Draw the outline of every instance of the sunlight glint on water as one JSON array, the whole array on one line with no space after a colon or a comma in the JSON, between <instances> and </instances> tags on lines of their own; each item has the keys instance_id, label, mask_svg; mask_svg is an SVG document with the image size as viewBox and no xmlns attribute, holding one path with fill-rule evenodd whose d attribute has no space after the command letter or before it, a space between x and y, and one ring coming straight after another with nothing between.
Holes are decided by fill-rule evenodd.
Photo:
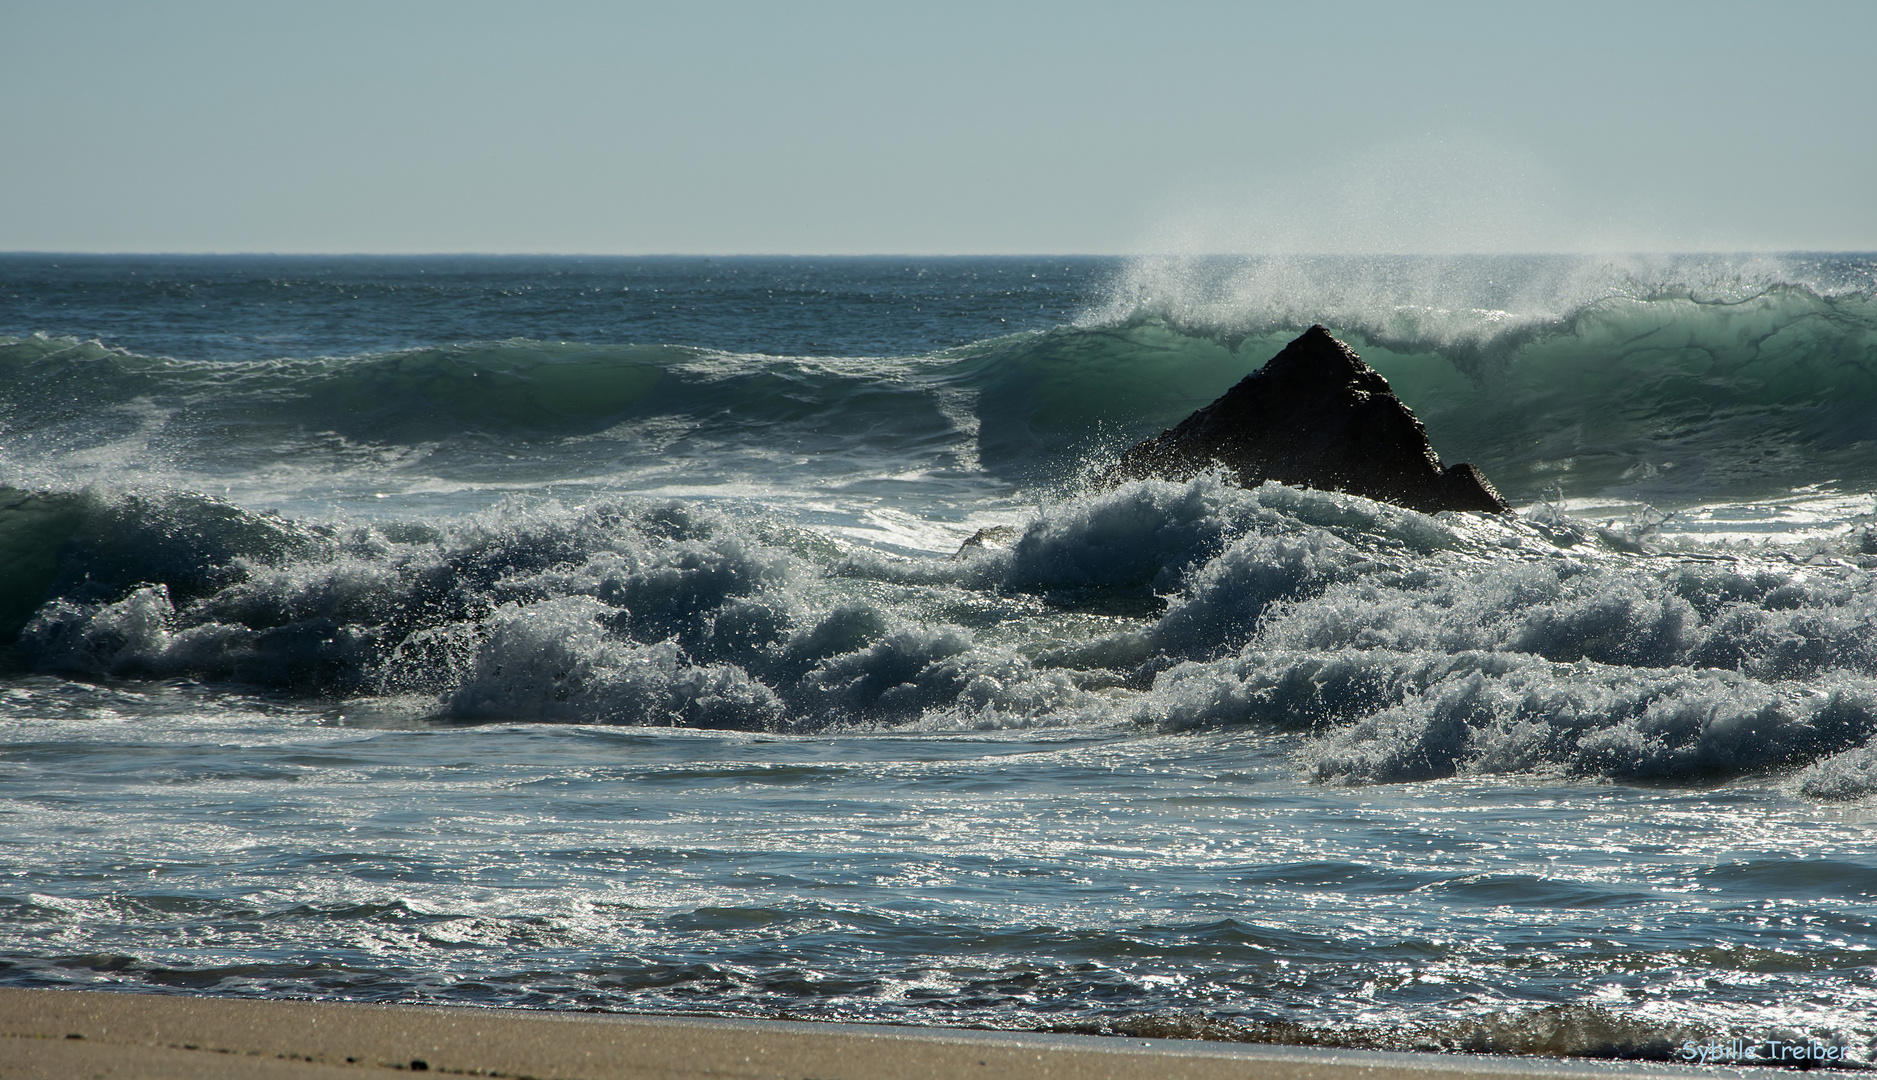
<instances>
[{"instance_id":1,"label":"sunlight glint on water","mask_svg":"<svg viewBox=\"0 0 1877 1080\"><path fill-rule=\"evenodd\" d=\"M0 978L5 984L874 1020L1661 1058L1706 1035L1815 1034L1871 1057L1877 703L1870 361L1876 332L1869 260L1310 260L1127 265L1103 260L50 259L0 258L0 535L9 567L0 583ZM1448 461L1475 460L1527 513L1519 519L1431 518L1339 495L1197 482L1088 490L1085 465L1203 405L1312 321L1324 321L1394 381ZM952 552L988 525L1015 526L1016 543Z\"/></svg>"}]
</instances>

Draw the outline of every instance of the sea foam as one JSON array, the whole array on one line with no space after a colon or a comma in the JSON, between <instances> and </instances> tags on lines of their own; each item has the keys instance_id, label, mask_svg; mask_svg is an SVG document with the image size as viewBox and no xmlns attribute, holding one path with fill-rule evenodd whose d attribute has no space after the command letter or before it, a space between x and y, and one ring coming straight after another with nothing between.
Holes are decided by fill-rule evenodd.
<instances>
[{"instance_id":1,"label":"sea foam","mask_svg":"<svg viewBox=\"0 0 1877 1080\"><path fill-rule=\"evenodd\" d=\"M1169 730L1265 723L1308 732L1298 767L1315 779L1358 784L1521 769L1613 777L1704 778L1811 766L1800 790L1825 798L1858 791L1869 770L1853 754L1877 731L1877 586L1847 557L1832 565L1800 565L1776 551L1635 555L1519 519L1415 513L1353 497L1270 485L1246 491L1207 476L1186 484L1143 482L1046 503L1007 548L969 548L957 558L909 558L794 541L760 522L680 502L514 503L446 527L318 524L246 513L200 495L62 495L77 522L68 535L32 533L56 565L50 597L25 624L16 652L37 670L129 678L199 678L307 694L428 695L437 717L804 731L846 726L1128 723Z\"/></svg>"}]
</instances>

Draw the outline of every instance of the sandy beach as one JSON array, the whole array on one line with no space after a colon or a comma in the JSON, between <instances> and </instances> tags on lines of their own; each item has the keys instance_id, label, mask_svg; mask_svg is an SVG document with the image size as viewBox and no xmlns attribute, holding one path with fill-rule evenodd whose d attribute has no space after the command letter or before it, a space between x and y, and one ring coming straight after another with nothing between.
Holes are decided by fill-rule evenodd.
<instances>
[{"instance_id":1,"label":"sandy beach","mask_svg":"<svg viewBox=\"0 0 1877 1080\"><path fill-rule=\"evenodd\" d=\"M189 997L104 992L0 989L0 1078L322 1077L386 1070L557 1080L621 1078L741 1077L804 1080L916 1080L953 1077L1166 1080L1257 1076L1266 1080L1416 1080L1691 1075L1695 1070L1672 1065L1358 1052L1197 1042L855 1025ZM1702 1069L1700 1074L1744 1075L1741 1069Z\"/></svg>"}]
</instances>

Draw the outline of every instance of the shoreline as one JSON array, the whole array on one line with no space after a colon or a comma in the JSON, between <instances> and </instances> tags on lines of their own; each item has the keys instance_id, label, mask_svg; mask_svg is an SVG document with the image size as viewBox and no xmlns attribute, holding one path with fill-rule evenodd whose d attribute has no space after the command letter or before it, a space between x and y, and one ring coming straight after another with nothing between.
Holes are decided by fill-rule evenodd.
<instances>
[{"instance_id":1,"label":"shoreline","mask_svg":"<svg viewBox=\"0 0 1877 1080\"><path fill-rule=\"evenodd\" d=\"M1585 1080L1626 1076L1766 1076L1761 1068L1668 1063L1410 1053L949 1028L662 1016L646 1014L539 1012L512 1009L209 997L96 990L0 989L0 1078L99 1076L118 1078L353 1077L388 1071L556 1080L683 1078L788 1078L792 1080L901 1080L1057 1078L1080 1080L1222 1080L1252 1075L1265 1080Z\"/></svg>"}]
</instances>

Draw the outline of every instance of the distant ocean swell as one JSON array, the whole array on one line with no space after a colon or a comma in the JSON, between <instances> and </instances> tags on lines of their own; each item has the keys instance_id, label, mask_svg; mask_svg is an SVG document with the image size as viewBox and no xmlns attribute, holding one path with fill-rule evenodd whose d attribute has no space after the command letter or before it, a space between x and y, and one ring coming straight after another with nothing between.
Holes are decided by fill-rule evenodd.
<instances>
[{"instance_id":1,"label":"distant ocean swell","mask_svg":"<svg viewBox=\"0 0 1877 1080\"><path fill-rule=\"evenodd\" d=\"M525 720L789 731L891 728L964 729L1100 723L1164 730L1265 723L1312 733L1297 767L1320 781L1362 784L1503 771L1691 781L1788 771L1804 795L1844 799L1877 790L1877 592L1852 534L1834 556L1807 566L1749 550L1638 556L1567 546L1532 522L1432 518L1352 498L1270 485L1252 492L1203 481L1137 484L1048 504L1011 547L952 558L905 559L682 503L626 499L575 507L517 502L454 524L308 525L194 495L4 493L0 542L10 554L0 596L14 668L113 679L191 678L314 696L364 697L414 715L454 721Z\"/></svg>"},{"instance_id":2,"label":"distant ocean swell","mask_svg":"<svg viewBox=\"0 0 1877 1080\"><path fill-rule=\"evenodd\" d=\"M1477 462L1514 499L1529 500L1559 484L1572 496L1619 494L1668 503L1769 494L1826 480L1866 489L1877 479L1877 304L1869 290L1831 293L1785 284L1718 299L1671 293L1596 298L1552 316L1377 305L1317 317L1159 305L1150 298L1079 325L1001 338L923 356L828 360L729 354L679 345L593 345L522 340L454 345L344 358L221 362L145 357L73 339L0 338L0 414L16 461L36 461L133 435L187 456L233 455L246 461L301 452L320 434L369 445L440 447L444 454L496 447L573 455L564 440L610 436L611 459L667 455L675 439L786 446L798 452L971 465L1013 482L1063 482L1080 456L1112 450L1169 425L1263 363L1312 317L1328 322L1386 375L1424 421L1444 458Z\"/></svg>"}]
</instances>

